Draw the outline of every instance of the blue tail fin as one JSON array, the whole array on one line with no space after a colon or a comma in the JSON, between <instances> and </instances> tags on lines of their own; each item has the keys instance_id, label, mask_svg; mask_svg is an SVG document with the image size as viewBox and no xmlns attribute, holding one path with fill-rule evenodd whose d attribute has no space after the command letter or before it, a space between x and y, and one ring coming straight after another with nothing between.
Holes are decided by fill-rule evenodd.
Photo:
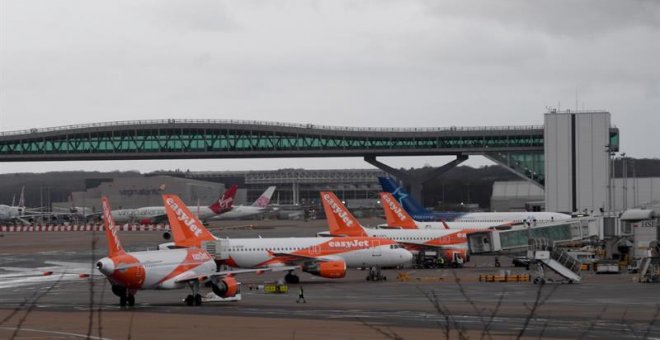
<instances>
[{"instance_id":1,"label":"blue tail fin","mask_svg":"<svg viewBox=\"0 0 660 340\"><path fill-rule=\"evenodd\" d=\"M393 178L387 177L377 177L384 191L392 194L407 213L412 215L419 214L425 214L430 213L405 191Z\"/></svg>"}]
</instances>

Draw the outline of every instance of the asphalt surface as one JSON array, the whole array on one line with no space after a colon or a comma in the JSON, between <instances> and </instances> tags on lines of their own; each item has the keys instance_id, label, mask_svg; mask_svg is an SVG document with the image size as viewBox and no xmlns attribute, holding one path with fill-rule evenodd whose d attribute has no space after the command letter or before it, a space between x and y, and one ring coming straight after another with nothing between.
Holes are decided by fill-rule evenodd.
<instances>
[{"instance_id":1,"label":"asphalt surface","mask_svg":"<svg viewBox=\"0 0 660 340\"><path fill-rule=\"evenodd\" d=\"M300 273L307 303L296 304L298 285L289 285L289 294L267 294L253 287L283 278L283 273L249 274L238 277L242 284L242 300L235 302L210 302L198 307L185 307L182 300L189 292L185 290L163 291L142 291L137 294L135 307L121 309L104 278L80 278L75 274L55 275L44 276L28 268L49 267L46 261L93 263L106 254L103 235L88 233L6 233L0 239L0 267L9 267L12 271L0 269L0 338L11 338L24 317L17 337L70 338L86 337L88 330L92 329L91 335L109 338L127 338L127 328L135 332L133 337L179 338L180 334L188 334L190 338L205 337L214 326L226 338L306 338L325 339L394 338L415 339L445 337L447 330L452 338L459 336L459 332L469 338L515 338L522 333L523 337L582 338L614 338L619 339L660 338L660 287L652 284L633 283L633 274L599 275L584 272L581 284L548 284L541 286L526 282L512 283L485 283L477 280L480 274L497 274L499 270L511 270L512 274L530 273L523 268L507 267L511 260L500 258L503 268L493 268L493 257L475 257L462 269L415 270L411 269L386 270L387 282L366 282L366 271L350 270L345 279L331 280ZM312 236L323 229L323 221L302 222L276 221L231 221L215 231L227 237L255 237ZM121 233L120 238L128 250L146 250L164 241L158 233ZM90 310L103 315L101 323L95 317L90 324ZM411 280L401 282L398 277L405 273Z\"/></svg>"}]
</instances>

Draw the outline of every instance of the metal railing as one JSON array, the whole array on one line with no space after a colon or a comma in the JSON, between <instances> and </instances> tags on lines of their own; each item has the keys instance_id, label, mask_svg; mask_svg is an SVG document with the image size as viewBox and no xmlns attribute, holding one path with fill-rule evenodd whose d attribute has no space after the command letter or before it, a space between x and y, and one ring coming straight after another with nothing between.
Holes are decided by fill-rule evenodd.
<instances>
[{"instance_id":1,"label":"metal railing","mask_svg":"<svg viewBox=\"0 0 660 340\"><path fill-rule=\"evenodd\" d=\"M42 128L34 128L23 130L0 132L0 136L9 136L48 132L64 131L69 130L123 126L165 125L169 124L173 125L182 124L224 124L243 125L248 126L253 125L296 128L319 130L346 131L365 132L428 132L451 131L505 131L534 130L543 129L543 125L501 126L486 126L458 127L454 126L446 127L404 127L400 128L380 127L356 127L293 123L246 120L223 120L201 119L164 119L160 120L135 120L81 124Z\"/></svg>"}]
</instances>

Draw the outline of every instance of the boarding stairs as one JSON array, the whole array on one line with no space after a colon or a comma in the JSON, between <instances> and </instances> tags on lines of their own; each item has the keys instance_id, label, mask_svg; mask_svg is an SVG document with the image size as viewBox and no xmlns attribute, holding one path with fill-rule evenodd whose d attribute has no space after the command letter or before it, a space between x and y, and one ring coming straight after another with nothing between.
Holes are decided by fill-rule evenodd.
<instances>
[{"instance_id":1,"label":"boarding stairs","mask_svg":"<svg viewBox=\"0 0 660 340\"><path fill-rule=\"evenodd\" d=\"M641 261L639 273L639 282L643 282L647 283L654 282L660 282L660 257L643 257Z\"/></svg>"},{"instance_id":2,"label":"boarding stairs","mask_svg":"<svg viewBox=\"0 0 660 340\"><path fill-rule=\"evenodd\" d=\"M533 281L535 284L540 283L545 283L546 279L545 277L544 268L549 268L562 277L567 283L575 283L580 282L581 278L580 274L581 264L578 260L571 256L563 249L556 247L553 241L545 238L530 238L528 246L527 257L537 265L538 275Z\"/></svg>"}]
</instances>

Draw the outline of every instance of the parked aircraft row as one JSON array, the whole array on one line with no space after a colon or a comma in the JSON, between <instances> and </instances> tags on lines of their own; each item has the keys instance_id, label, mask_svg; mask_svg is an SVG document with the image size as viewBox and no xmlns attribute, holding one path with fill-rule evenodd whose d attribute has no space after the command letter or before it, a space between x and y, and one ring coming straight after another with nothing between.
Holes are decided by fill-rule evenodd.
<instances>
[{"instance_id":1,"label":"parked aircraft row","mask_svg":"<svg viewBox=\"0 0 660 340\"><path fill-rule=\"evenodd\" d=\"M154 214L150 217L166 218L171 228L173 242L158 245L159 251L141 252L126 252L119 241L113 213L106 198L102 200L105 233L108 240L108 256L98 261L96 267L111 282L113 294L119 296L121 305L134 305L136 291L143 289L173 289L189 287L192 292L184 299L188 305L201 305L201 285L207 285L219 297L231 297L239 291L239 284L233 276L247 272L286 271L285 280L290 283L299 282L298 271L327 278L343 278L348 268L359 267L370 269L368 278L382 279L380 268L397 266L409 263L413 252L432 249L451 261L467 259L466 234L478 229L516 227L516 221L506 219L515 215L482 215L472 228L463 228L467 221L456 214L451 221L419 222L398 203L411 201L399 187L394 189L398 199L390 193L381 193L381 202L385 210L387 224L376 228L367 228L361 225L332 192L321 192L321 199L328 222L328 231L320 234L327 237L253 238L230 239L216 237L205 228L201 217L212 216L204 208L213 212L230 210L236 188L232 186L219 200L208 207L188 208L177 195L163 195L163 207L148 207L162 209L163 216ZM262 208L266 206L275 188L269 188L252 207ZM221 265L232 267L233 271L219 271ZM528 218L539 215L530 212Z\"/></svg>"},{"instance_id":2,"label":"parked aircraft row","mask_svg":"<svg viewBox=\"0 0 660 340\"><path fill-rule=\"evenodd\" d=\"M268 187L264 193L251 205L242 205L234 206L233 203L237 190L237 185L234 185L225 191L223 195L213 202L208 206L190 206L190 210L202 221L244 218L256 215L265 212L275 190L275 186ZM158 224L167 222L167 215L164 206L149 206L132 209L128 209L112 210L112 216L116 223Z\"/></svg>"},{"instance_id":3,"label":"parked aircraft row","mask_svg":"<svg viewBox=\"0 0 660 340\"><path fill-rule=\"evenodd\" d=\"M328 278L343 278L348 267L362 267L379 268L383 266L398 266L409 262L413 255L392 240L369 237L350 237L330 238L308 237L232 239L218 239L207 230L202 223L176 195L163 195L164 206L174 239L174 243L159 245L159 251L129 253L124 251L117 236L117 230L107 198L103 198L103 208L105 232L108 240L108 256L98 261L96 267L112 283L112 292L120 298L120 305L134 305L135 293L142 289L174 289L190 287L191 293L184 299L188 305L201 305L200 284L209 284L216 295L223 297L235 295L238 290L238 284L232 276L238 273L272 271L287 271L285 278L288 282L299 282L296 270ZM218 271L220 264L242 269L230 271ZM213 243L214 255L205 250L207 242Z\"/></svg>"}]
</instances>

